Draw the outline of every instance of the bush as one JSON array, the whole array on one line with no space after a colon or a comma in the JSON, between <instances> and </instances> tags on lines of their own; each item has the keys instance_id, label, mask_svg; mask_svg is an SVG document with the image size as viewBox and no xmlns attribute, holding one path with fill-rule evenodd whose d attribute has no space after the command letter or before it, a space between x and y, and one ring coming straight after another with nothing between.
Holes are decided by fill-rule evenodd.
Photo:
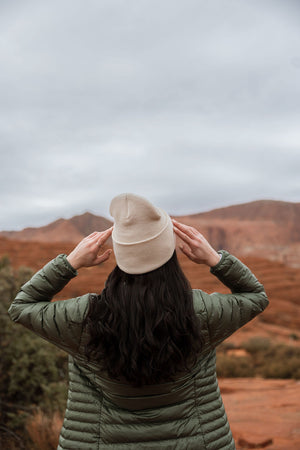
<instances>
[{"instance_id":1,"label":"bush","mask_svg":"<svg viewBox=\"0 0 300 450\"><path fill-rule=\"evenodd\" d=\"M268 339L260 337L255 337L242 344L242 349L246 351L249 355L240 357L233 354L229 354L232 350L231 346L220 345L217 350L217 372L219 377L243 377L260 376L266 378L287 378L300 379L300 348L293 346L273 344Z\"/></svg>"},{"instance_id":2,"label":"bush","mask_svg":"<svg viewBox=\"0 0 300 450\"><path fill-rule=\"evenodd\" d=\"M217 370L218 377L252 377L254 374L254 369L250 358L246 357L237 357L220 353L218 353L216 366Z\"/></svg>"},{"instance_id":3,"label":"bush","mask_svg":"<svg viewBox=\"0 0 300 450\"><path fill-rule=\"evenodd\" d=\"M294 341L298 341L299 340L299 336L295 333L291 333L289 337L290 337L290 339Z\"/></svg>"},{"instance_id":4,"label":"bush","mask_svg":"<svg viewBox=\"0 0 300 450\"><path fill-rule=\"evenodd\" d=\"M63 420L62 416L57 412L56 412L50 417L46 415L41 411L37 411L28 421L26 427L27 431L36 450L56 450L58 443L59 435Z\"/></svg>"},{"instance_id":5,"label":"bush","mask_svg":"<svg viewBox=\"0 0 300 450\"><path fill-rule=\"evenodd\" d=\"M255 337L244 343L243 342L242 347L248 352L253 355L261 353L264 353L270 349L271 345L271 343L269 339L260 337Z\"/></svg>"},{"instance_id":6,"label":"bush","mask_svg":"<svg viewBox=\"0 0 300 450\"><path fill-rule=\"evenodd\" d=\"M31 415L37 411L46 412L51 416L57 412L61 414L65 411L67 388L66 384L67 364L67 355L63 352L23 327L12 322L7 313L10 303L14 299L22 284L26 282L32 275L32 271L27 268L21 268L17 271L13 270L7 257L0 259L0 327L1 331L0 340L0 401L1 405L0 414L0 447L6 449L25 448L22 443L28 436L25 425ZM33 448L31 443L28 448Z\"/></svg>"},{"instance_id":7,"label":"bush","mask_svg":"<svg viewBox=\"0 0 300 450\"><path fill-rule=\"evenodd\" d=\"M264 354L264 363L261 368L261 373L263 377L268 378L287 378L300 379L300 348L282 345L272 347Z\"/></svg>"}]
</instances>

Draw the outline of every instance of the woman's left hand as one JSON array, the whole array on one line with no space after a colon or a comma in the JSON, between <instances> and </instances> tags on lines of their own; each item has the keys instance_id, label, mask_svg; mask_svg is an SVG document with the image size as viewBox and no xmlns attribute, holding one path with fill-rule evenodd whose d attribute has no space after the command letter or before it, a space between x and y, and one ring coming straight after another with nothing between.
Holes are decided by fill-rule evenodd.
<instances>
[{"instance_id":1,"label":"woman's left hand","mask_svg":"<svg viewBox=\"0 0 300 450\"><path fill-rule=\"evenodd\" d=\"M102 232L95 232L84 238L74 249L67 257L67 259L73 268L76 270L80 269L82 267L89 267L101 264L109 258L112 251L110 248L103 253L99 255L99 251L101 247L112 234L113 227L112 227Z\"/></svg>"}]
</instances>

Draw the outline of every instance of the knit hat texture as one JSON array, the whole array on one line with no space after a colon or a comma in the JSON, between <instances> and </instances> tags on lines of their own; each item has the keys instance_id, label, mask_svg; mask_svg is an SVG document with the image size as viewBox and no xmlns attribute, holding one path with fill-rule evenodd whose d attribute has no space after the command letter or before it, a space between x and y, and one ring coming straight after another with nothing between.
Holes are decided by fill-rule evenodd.
<instances>
[{"instance_id":1,"label":"knit hat texture","mask_svg":"<svg viewBox=\"0 0 300 450\"><path fill-rule=\"evenodd\" d=\"M149 272L158 268L167 262L171 257L175 249L175 236L173 230L173 224L168 214L163 210L154 206L146 199L140 196L130 193L125 193L117 196L111 201L110 212L115 221L112 234L113 248L118 266L125 272L131 274L140 274Z\"/></svg>"}]
</instances>

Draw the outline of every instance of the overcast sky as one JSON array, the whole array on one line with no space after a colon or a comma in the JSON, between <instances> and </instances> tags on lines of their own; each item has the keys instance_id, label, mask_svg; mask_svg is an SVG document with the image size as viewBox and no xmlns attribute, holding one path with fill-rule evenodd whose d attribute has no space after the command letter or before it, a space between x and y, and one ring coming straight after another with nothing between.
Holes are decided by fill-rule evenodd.
<instances>
[{"instance_id":1,"label":"overcast sky","mask_svg":"<svg viewBox=\"0 0 300 450\"><path fill-rule=\"evenodd\" d=\"M109 217L109 204L112 197L122 192L133 192L144 196L172 214L187 214L259 199L273 199L300 202L300 2L296 0L80 0L1 0L0 7L0 229L5 230L44 225L60 217L67 218L88 211Z\"/></svg>"}]
</instances>

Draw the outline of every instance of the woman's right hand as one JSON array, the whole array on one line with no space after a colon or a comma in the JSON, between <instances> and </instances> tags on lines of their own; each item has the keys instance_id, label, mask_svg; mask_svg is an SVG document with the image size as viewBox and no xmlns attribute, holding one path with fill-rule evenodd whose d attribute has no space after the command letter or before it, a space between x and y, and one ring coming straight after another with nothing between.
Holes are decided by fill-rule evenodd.
<instances>
[{"instance_id":1,"label":"woman's right hand","mask_svg":"<svg viewBox=\"0 0 300 450\"><path fill-rule=\"evenodd\" d=\"M185 225L175 220L172 220L174 227L174 231L182 240L184 243L178 246L181 250L189 259L198 264L205 264L211 267L215 266L221 259L221 255L217 253L205 238L198 230L193 227Z\"/></svg>"},{"instance_id":2,"label":"woman's right hand","mask_svg":"<svg viewBox=\"0 0 300 450\"><path fill-rule=\"evenodd\" d=\"M111 249L107 249L104 253L100 254L99 253L102 246L111 235L112 233L113 227L101 232L95 232L84 238L79 243L74 249L67 257L67 259L73 268L76 270L80 269L82 267L89 267L101 264L109 258L112 251Z\"/></svg>"}]
</instances>

